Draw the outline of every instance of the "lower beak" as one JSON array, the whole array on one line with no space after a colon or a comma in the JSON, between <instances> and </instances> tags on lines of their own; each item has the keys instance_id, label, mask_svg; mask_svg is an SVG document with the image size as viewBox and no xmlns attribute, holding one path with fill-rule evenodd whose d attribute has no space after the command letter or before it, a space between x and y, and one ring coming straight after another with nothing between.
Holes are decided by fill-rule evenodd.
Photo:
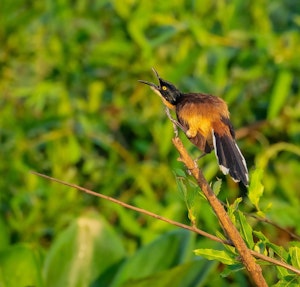
<instances>
[{"instance_id":1,"label":"lower beak","mask_svg":"<svg viewBox=\"0 0 300 287\"><path fill-rule=\"evenodd\" d=\"M158 86L151 82L146 81L142 80L137 80L142 83L150 86L150 87L155 89L157 90L160 88Z\"/></svg>"}]
</instances>

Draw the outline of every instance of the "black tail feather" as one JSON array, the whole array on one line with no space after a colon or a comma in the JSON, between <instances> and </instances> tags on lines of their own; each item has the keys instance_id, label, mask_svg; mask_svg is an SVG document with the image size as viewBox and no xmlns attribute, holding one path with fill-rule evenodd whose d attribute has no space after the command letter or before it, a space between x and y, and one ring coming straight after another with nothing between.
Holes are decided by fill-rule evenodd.
<instances>
[{"instance_id":1,"label":"black tail feather","mask_svg":"<svg viewBox=\"0 0 300 287\"><path fill-rule=\"evenodd\" d=\"M245 186L248 186L249 182L248 172L245 159L244 158L235 141L231 136L227 135L223 135L221 136L213 131L213 140L215 151L216 156L221 170L225 175L229 173L233 180L237 182L241 181Z\"/></svg>"}]
</instances>

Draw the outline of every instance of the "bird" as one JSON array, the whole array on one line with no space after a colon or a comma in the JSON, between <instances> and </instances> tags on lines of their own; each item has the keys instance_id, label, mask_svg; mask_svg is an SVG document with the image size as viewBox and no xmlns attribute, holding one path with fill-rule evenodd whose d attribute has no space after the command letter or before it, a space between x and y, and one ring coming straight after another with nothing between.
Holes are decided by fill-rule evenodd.
<instances>
[{"instance_id":1,"label":"bird","mask_svg":"<svg viewBox=\"0 0 300 287\"><path fill-rule=\"evenodd\" d=\"M181 92L174 84L161 78L156 70L153 67L152 69L159 83L158 85L144 80L138 80L142 83L150 86L153 91L160 96L163 102L168 109L175 110L177 118L176 124L181 128L189 140L202 152L202 156L207 154L214 150L220 169L226 175L228 173L235 182L242 182L247 188L249 184L249 178L247 166L245 159L240 150L235 140L235 132L232 124L230 120L230 116L226 102L219 97L210 94L190 92L186 93Z\"/></svg>"}]
</instances>

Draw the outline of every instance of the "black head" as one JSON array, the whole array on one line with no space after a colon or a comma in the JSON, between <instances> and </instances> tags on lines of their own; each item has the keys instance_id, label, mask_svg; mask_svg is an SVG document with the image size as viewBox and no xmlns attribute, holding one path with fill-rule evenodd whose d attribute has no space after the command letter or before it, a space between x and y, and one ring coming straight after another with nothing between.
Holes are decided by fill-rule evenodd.
<instances>
[{"instance_id":1,"label":"black head","mask_svg":"<svg viewBox=\"0 0 300 287\"><path fill-rule=\"evenodd\" d=\"M159 82L159 85L156 85L153 83L141 80L138 81L140 82L149 85L153 90L165 99L165 100L174 105L176 104L181 95L181 92L171 83L162 79L154 68L152 68L153 71L157 78Z\"/></svg>"}]
</instances>

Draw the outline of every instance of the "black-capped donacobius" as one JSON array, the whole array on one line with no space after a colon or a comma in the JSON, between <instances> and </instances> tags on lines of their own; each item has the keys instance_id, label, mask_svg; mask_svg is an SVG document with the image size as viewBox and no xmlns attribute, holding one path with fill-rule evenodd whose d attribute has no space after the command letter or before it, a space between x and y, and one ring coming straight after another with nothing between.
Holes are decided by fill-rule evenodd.
<instances>
[{"instance_id":1,"label":"black-capped donacobius","mask_svg":"<svg viewBox=\"0 0 300 287\"><path fill-rule=\"evenodd\" d=\"M200 93L184 93L179 90L171 83L162 79L154 69L153 70L159 82L159 85L141 80L139 81L150 86L154 92L158 94L162 99L164 103L168 108L176 111L177 118L180 126L183 130L190 141L200 149L204 154L209 153L214 149L221 171L225 174L229 174L236 183L240 181L246 186L248 186L249 180L246 162L235 140L235 133L229 117L229 113L227 105L221 98L211 95Z\"/></svg>"}]
</instances>

